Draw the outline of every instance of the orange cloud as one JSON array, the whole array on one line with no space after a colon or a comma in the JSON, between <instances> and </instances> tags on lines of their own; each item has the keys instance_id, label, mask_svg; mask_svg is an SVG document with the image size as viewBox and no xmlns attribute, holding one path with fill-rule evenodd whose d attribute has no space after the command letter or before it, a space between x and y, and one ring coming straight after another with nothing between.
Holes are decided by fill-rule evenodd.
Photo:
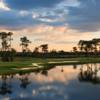
<instances>
[{"instance_id":1,"label":"orange cloud","mask_svg":"<svg viewBox=\"0 0 100 100\"><path fill-rule=\"evenodd\" d=\"M13 47L18 48L16 49L21 50L21 47L19 47L20 39L20 37L25 36L26 36L32 41L33 41L31 45L30 43L30 48L33 50L34 47L37 46L42 45L40 44L48 43L50 48L50 49L54 49L61 50L61 49L69 51L72 50L72 47L77 45L78 41L82 39L89 40L93 38L97 38L95 37L99 36L99 32L92 33L92 32L90 33L86 32L82 33L75 30L73 30L66 26L55 26L41 25L37 25L39 26L28 27L24 29L20 30L14 30L13 32L14 34L13 38L14 40L12 44L13 44ZM1 30L0 28L0 31L11 31L13 30L6 30L2 28Z\"/></svg>"}]
</instances>

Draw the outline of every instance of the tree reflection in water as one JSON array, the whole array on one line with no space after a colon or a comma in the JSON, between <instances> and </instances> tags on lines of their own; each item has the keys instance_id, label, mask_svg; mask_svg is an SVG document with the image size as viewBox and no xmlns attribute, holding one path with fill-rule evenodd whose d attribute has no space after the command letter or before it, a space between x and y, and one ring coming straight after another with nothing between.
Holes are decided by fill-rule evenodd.
<instances>
[{"instance_id":1,"label":"tree reflection in water","mask_svg":"<svg viewBox=\"0 0 100 100\"><path fill-rule=\"evenodd\" d=\"M61 72L64 72L63 66L62 65Z\"/></svg>"},{"instance_id":2,"label":"tree reflection in water","mask_svg":"<svg viewBox=\"0 0 100 100\"><path fill-rule=\"evenodd\" d=\"M43 75L48 76L48 71L46 70L44 70L40 73Z\"/></svg>"},{"instance_id":3,"label":"tree reflection in water","mask_svg":"<svg viewBox=\"0 0 100 100\"><path fill-rule=\"evenodd\" d=\"M73 69L77 69L77 64L74 64L73 67Z\"/></svg>"},{"instance_id":4,"label":"tree reflection in water","mask_svg":"<svg viewBox=\"0 0 100 100\"><path fill-rule=\"evenodd\" d=\"M31 81L29 77L31 75L29 75L31 72L29 73L25 73L21 71L19 74L13 74L15 73L11 74L0 75L1 79L0 88L0 95L12 94L10 93L14 92L12 90L13 86L12 88L13 84L12 84L15 78L17 80L20 81L20 88L25 89L26 89L29 84L31 84ZM32 70L32 74L34 72L34 74L38 74L39 73L43 75L48 76L48 71L54 68L56 66L49 65L51 66L47 66L43 69L40 69L33 71ZM17 75L19 76L16 76Z\"/></svg>"},{"instance_id":5,"label":"tree reflection in water","mask_svg":"<svg viewBox=\"0 0 100 100\"><path fill-rule=\"evenodd\" d=\"M100 66L97 66L97 64L87 64L86 67L86 69L84 69L84 65L81 66L80 72L78 78L80 82L90 82L94 84L100 84L100 77L98 76L97 75L98 71L99 73L100 67Z\"/></svg>"},{"instance_id":6,"label":"tree reflection in water","mask_svg":"<svg viewBox=\"0 0 100 100\"><path fill-rule=\"evenodd\" d=\"M21 75L20 81L21 81L20 87L26 89L24 88L28 88L26 87L31 83L28 77L28 74L24 74L26 75Z\"/></svg>"},{"instance_id":7,"label":"tree reflection in water","mask_svg":"<svg viewBox=\"0 0 100 100\"><path fill-rule=\"evenodd\" d=\"M2 75L2 81L0 89L0 94L4 95L8 93L11 94L12 92L11 88L11 84L9 83L8 83L7 79L7 75ZM9 77L9 79L10 79L10 78Z\"/></svg>"}]
</instances>

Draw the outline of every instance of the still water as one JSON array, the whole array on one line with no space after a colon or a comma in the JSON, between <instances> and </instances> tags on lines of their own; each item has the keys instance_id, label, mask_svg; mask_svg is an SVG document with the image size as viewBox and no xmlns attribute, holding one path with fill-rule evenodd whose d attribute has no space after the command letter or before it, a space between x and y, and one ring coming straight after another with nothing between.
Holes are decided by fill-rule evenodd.
<instances>
[{"instance_id":1,"label":"still water","mask_svg":"<svg viewBox=\"0 0 100 100\"><path fill-rule=\"evenodd\" d=\"M100 100L100 64L84 64L82 65L72 65L56 66L51 69L39 72L33 72L24 74L8 75L4 75L0 76L0 100Z\"/></svg>"}]
</instances>

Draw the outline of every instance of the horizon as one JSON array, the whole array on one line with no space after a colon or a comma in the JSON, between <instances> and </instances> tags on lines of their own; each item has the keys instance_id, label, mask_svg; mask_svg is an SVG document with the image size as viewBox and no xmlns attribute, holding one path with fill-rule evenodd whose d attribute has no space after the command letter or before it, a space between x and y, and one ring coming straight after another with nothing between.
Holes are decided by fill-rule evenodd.
<instances>
[{"instance_id":1,"label":"horizon","mask_svg":"<svg viewBox=\"0 0 100 100\"><path fill-rule=\"evenodd\" d=\"M25 36L27 36L30 41L32 41L32 44L30 44L30 49L32 50L36 47L42 44L48 44L50 50L55 49L58 51L61 50L67 51L71 51L74 45L75 46L76 46L79 40L90 40L94 38L99 38L100 36L100 17L99 10L100 6L100 1L96 0L50 0L52 1L44 0L23 0L25 1L17 0L0 0L0 14L1 12L0 19L0 32L6 31L4 32L9 32L9 31L14 33L13 38L12 47L18 50L19 52L21 49L20 45L19 47L20 41L20 37Z\"/></svg>"}]
</instances>

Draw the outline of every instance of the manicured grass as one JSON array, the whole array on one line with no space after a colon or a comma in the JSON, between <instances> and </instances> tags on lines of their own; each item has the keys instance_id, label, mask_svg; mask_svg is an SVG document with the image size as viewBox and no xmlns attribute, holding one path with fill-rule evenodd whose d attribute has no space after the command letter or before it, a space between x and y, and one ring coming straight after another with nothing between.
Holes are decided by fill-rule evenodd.
<instances>
[{"instance_id":1,"label":"manicured grass","mask_svg":"<svg viewBox=\"0 0 100 100\"><path fill-rule=\"evenodd\" d=\"M93 58L86 57L82 58L49 58L51 59L44 58L46 59L40 58L31 58L26 57L22 58L14 58L16 59L12 62L4 62L0 61L0 74L8 73L12 73L21 72L23 71L19 69L24 68L30 68L34 67L32 65L32 63L40 63L39 65L43 66L43 68L38 68L38 67L34 70L46 69L46 70L53 66L58 65L68 65L77 64L92 63L100 63L100 58L95 58L97 57ZM24 72L30 71L28 70L24 70ZM14 70L17 69L19 70ZM31 72L31 69L30 70Z\"/></svg>"}]
</instances>

